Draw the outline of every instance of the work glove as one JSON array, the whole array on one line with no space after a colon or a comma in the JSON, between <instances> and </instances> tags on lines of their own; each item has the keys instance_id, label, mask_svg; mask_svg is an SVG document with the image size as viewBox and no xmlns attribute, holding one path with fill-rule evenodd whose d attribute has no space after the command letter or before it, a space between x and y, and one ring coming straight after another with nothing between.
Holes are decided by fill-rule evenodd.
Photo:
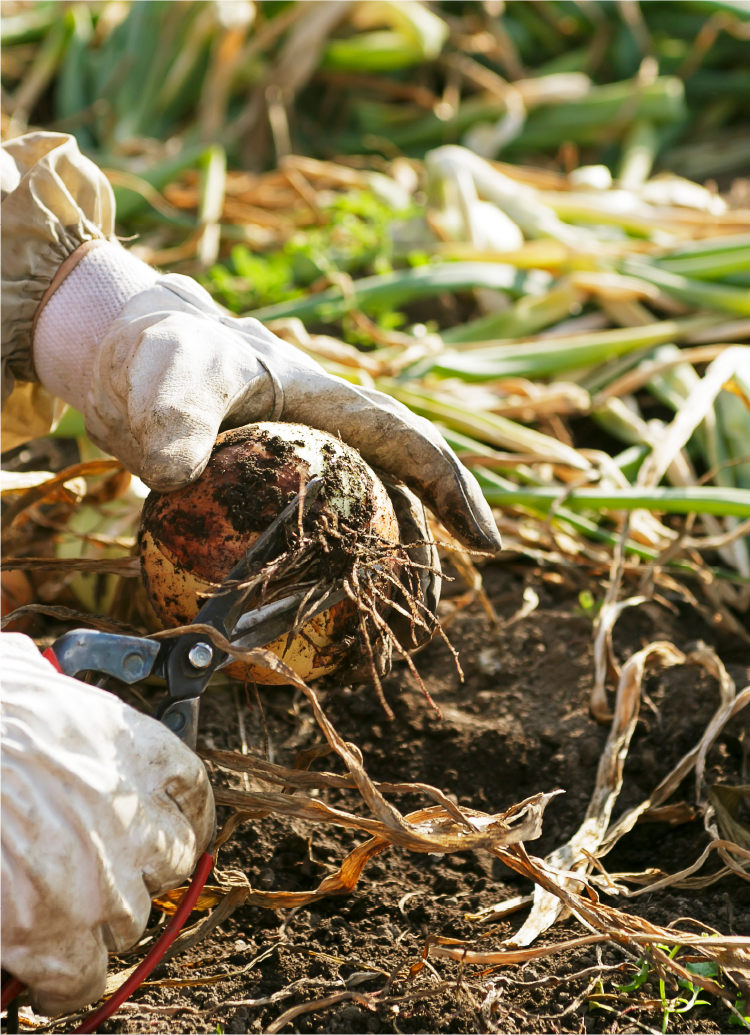
<instances>
[{"instance_id":1,"label":"work glove","mask_svg":"<svg viewBox=\"0 0 750 1035\"><path fill-rule=\"evenodd\" d=\"M113 695L58 673L26 636L5 632L0 639L3 668L1 740L2 744L2 966L28 987L33 1008L46 1016L72 1011L100 998L105 988L108 952L126 950L140 938L149 917L151 897L185 882L212 836L214 825L213 797L202 761L162 724L130 708Z\"/></svg>"},{"instance_id":2,"label":"work glove","mask_svg":"<svg viewBox=\"0 0 750 1035\"><path fill-rule=\"evenodd\" d=\"M219 430L262 420L297 422L340 436L369 462L407 484L461 542L472 548L494 552L502 545L492 514L473 476L464 468L431 423L384 394L353 385L326 373L316 362L250 318L238 319L224 312L193 279L176 274L160 275L116 244L101 241L82 246L89 249L43 303L35 322L33 360L42 385L83 413L88 435L99 447L118 458L150 487L165 492L188 484L203 472Z\"/></svg>"}]
</instances>

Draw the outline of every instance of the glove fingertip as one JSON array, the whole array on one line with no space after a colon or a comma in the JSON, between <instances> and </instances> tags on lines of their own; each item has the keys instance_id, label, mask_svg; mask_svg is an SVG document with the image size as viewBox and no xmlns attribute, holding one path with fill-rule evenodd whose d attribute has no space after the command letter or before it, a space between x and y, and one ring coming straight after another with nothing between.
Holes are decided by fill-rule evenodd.
<instances>
[{"instance_id":1,"label":"glove fingertip","mask_svg":"<svg viewBox=\"0 0 750 1035\"><path fill-rule=\"evenodd\" d=\"M462 529L459 537L463 543L471 548L496 554L502 550L502 538L490 513L488 521L485 515L472 514L474 520L472 524Z\"/></svg>"},{"instance_id":2,"label":"glove fingertip","mask_svg":"<svg viewBox=\"0 0 750 1035\"><path fill-rule=\"evenodd\" d=\"M210 446L206 454L198 458L192 452L166 451L157 451L147 454L142 461L140 478L150 489L161 492L169 492L183 488L195 481L203 472L210 457Z\"/></svg>"}]
</instances>

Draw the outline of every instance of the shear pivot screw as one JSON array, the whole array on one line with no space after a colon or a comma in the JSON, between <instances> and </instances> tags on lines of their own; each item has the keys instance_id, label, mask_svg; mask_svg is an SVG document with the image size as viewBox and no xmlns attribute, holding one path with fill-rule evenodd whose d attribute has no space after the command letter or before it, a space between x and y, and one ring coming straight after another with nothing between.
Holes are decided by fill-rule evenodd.
<instances>
[{"instance_id":1,"label":"shear pivot screw","mask_svg":"<svg viewBox=\"0 0 750 1035\"><path fill-rule=\"evenodd\" d=\"M211 664L213 657L213 651L210 645L205 643L199 642L192 647L188 654L188 658L193 667L197 669L205 669Z\"/></svg>"}]
</instances>

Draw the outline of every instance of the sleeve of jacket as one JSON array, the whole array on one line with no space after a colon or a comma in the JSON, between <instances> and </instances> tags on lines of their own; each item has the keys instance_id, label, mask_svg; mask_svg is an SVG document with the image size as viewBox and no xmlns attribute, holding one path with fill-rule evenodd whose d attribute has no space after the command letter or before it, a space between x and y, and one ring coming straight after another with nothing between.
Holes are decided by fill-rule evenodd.
<instances>
[{"instance_id":1,"label":"sleeve of jacket","mask_svg":"<svg viewBox=\"0 0 750 1035\"><path fill-rule=\"evenodd\" d=\"M27 384L37 381L32 359L31 338L32 319L38 305L61 263L83 243L96 238L110 238L114 232L115 199L108 181L95 164L80 153L74 136L38 131L4 142L0 149L0 188L2 220L2 366L3 450L50 430L55 401L37 384L32 391ZM8 405L12 395L17 397Z\"/></svg>"}]
</instances>

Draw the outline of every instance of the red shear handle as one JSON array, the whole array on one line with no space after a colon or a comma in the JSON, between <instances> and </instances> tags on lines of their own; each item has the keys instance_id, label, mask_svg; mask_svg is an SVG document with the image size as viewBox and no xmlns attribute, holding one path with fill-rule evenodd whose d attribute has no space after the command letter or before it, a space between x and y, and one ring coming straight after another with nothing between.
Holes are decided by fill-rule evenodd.
<instances>
[{"instance_id":1,"label":"red shear handle","mask_svg":"<svg viewBox=\"0 0 750 1035\"><path fill-rule=\"evenodd\" d=\"M12 976L3 972L1 1009L5 1011L13 1000L27 987L20 981Z\"/></svg>"},{"instance_id":2,"label":"red shear handle","mask_svg":"<svg viewBox=\"0 0 750 1035\"><path fill-rule=\"evenodd\" d=\"M78 1028L74 1029L74 1033L92 1033L121 1006L135 990L150 974L176 938L193 909L209 875L213 862L213 855L206 851L200 858L189 887L180 901L174 916L142 962L130 976L103 1005L91 1013L88 1017ZM8 1005L27 987L12 975L3 978L2 989L2 1010L6 1010Z\"/></svg>"},{"instance_id":3,"label":"red shear handle","mask_svg":"<svg viewBox=\"0 0 750 1035\"><path fill-rule=\"evenodd\" d=\"M209 875L213 862L213 856L206 851L200 858L189 887L182 898L172 919L142 962L130 976L104 1004L92 1013L78 1028L74 1029L74 1035L93 1032L121 1006L133 992L150 974L176 938L195 905Z\"/></svg>"},{"instance_id":4,"label":"red shear handle","mask_svg":"<svg viewBox=\"0 0 750 1035\"><path fill-rule=\"evenodd\" d=\"M52 647L48 647L41 655L48 660L59 673L64 674L59 661Z\"/></svg>"}]
</instances>

